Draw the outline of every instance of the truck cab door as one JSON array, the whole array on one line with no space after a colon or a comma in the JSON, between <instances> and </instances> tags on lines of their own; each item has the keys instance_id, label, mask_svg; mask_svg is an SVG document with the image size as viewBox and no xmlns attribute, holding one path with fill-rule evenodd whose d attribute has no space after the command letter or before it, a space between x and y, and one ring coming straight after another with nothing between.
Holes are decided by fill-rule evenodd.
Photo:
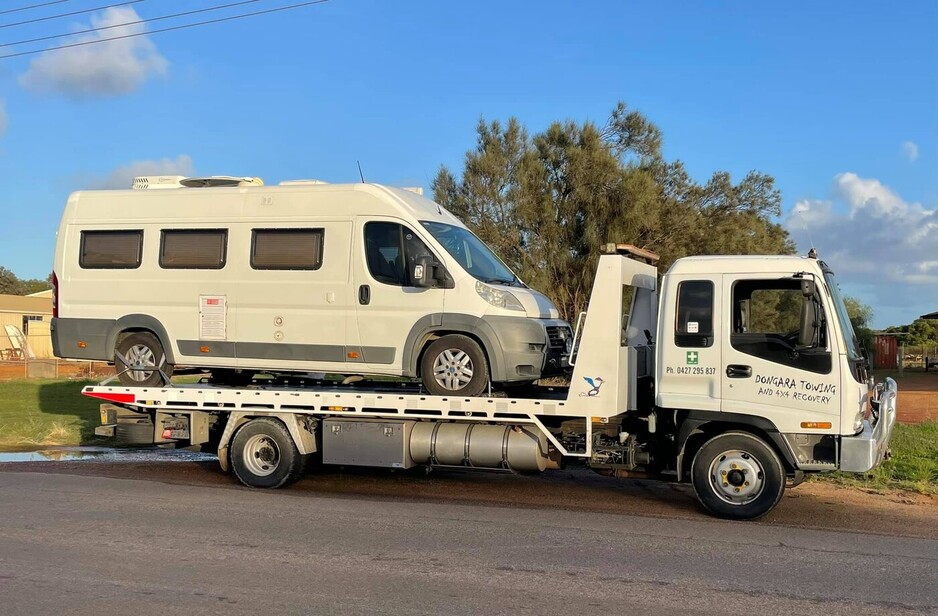
<instances>
[{"instance_id":1,"label":"truck cab door","mask_svg":"<svg viewBox=\"0 0 938 616\"><path fill-rule=\"evenodd\" d=\"M722 340L722 411L760 416L770 420L783 433L824 432L824 428L805 428L802 424L830 425L835 431L840 423L841 396L839 376L823 302L818 285L811 296L806 296L802 282L811 275L788 273L728 274L723 276L724 302L723 318L726 334ZM810 314L812 333L807 341L800 333L806 314Z\"/></svg>"},{"instance_id":2,"label":"truck cab door","mask_svg":"<svg viewBox=\"0 0 938 616\"><path fill-rule=\"evenodd\" d=\"M657 362L657 405L666 408L690 409L719 412L721 403L721 349L720 340L723 334L723 321L719 318L722 293L722 276L701 274L695 275L667 276L661 285L662 293Z\"/></svg>"}]
</instances>

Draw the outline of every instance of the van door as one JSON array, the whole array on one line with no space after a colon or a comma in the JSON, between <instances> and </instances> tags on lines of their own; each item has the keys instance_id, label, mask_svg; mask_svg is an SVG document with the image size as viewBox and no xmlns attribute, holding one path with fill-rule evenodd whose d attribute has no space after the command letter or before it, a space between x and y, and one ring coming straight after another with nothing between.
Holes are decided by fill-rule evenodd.
<instances>
[{"instance_id":1,"label":"van door","mask_svg":"<svg viewBox=\"0 0 938 616\"><path fill-rule=\"evenodd\" d=\"M412 227L392 219L359 218L355 235L358 239L355 254L355 286L359 337L364 362L370 371L402 374L411 368L402 364L408 336L420 320L425 324L439 324L444 310L444 288L419 288L414 285L414 266L416 257L428 254L440 259Z\"/></svg>"},{"instance_id":2,"label":"van door","mask_svg":"<svg viewBox=\"0 0 938 616\"><path fill-rule=\"evenodd\" d=\"M834 366L829 330L820 295L805 298L802 291L802 279L792 273L724 275L724 312L728 335L723 338L722 411L760 416L771 420L781 432L815 432L823 429L804 429L801 422L831 423L834 428L839 426L841 399L839 376ZM814 302L818 329L810 344L799 344L799 330L805 301Z\"/></svg>"}]
</instances>

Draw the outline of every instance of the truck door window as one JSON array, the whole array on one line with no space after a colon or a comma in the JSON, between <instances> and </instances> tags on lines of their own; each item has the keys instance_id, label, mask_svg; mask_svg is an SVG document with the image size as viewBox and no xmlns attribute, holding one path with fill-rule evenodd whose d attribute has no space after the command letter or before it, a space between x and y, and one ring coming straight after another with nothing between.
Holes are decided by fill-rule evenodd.
<instances>
[{"instance_id":1,"label":"truck door window","mask_svg":"<svg viewBox=\"0 0 938 616\"><path fill-rule=\"evenodd\" d=\"M801 293L801 280L792 278L737 281L733 287L733 309L730 341L733 348L743 353L783 365L818 373L829 373L831 369L831 357L827 349L827 337L826 320L818 298L806 299L817 303L819 330L817 344L809 348L798 348L798 339L801 317L802 303L806 300Z\"/></svg>"},{"instance_id":2,"label":"truck door window","mask_svg":"<svg viewBox=\"0 0 938 616\"><path fill-rule=\"evenodd\" d=\"M675 330L675 345L679 347L695 347L700 348L713 346L713 306L714 286L711 281L685 281L678 284L678 295Z\"/></svg>"},{"instance_id":3,"label":"truck door window","mask_svg":"<svg viewBox=\"0 0 938 616\"><path fill-rule=\"evenodd\" d=\"M81 231L79 266L85 269L135 269L141 266L143 238L143 230L108 230L104 231Z\"/></svg>"},{"instance_id":4,"label":"truck door window","mask_svg":"<svg viewBox=\"0 0 938 616\"><path fill-rule=\"evenodd\" d=\"M365 225L365 238L366 260L370 274L376 280L386 284L398 286L413 286L413 272L416 258L422 255L432 255L432 253L423 241L410 229L399 224L384 222L370 222Z\"/></svg>"}]
</instances>

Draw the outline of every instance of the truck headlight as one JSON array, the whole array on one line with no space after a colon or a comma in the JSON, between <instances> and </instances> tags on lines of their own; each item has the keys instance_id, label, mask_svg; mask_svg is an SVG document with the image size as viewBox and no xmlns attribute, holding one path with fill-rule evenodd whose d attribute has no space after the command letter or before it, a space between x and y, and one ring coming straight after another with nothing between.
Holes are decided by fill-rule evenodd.
<instances>
[{"instance_id":1,"label":"truck headlight","mask_svg":"<svg viewBox=\"0 0 938 616\"><path fill-rule=\"evenodd\" d=\"M477 292L485 301L491 305L509 310L524 311L524 308L520 301L510 292L492 287L478 280L475 286Z\"/></svg>"}]
</instances>

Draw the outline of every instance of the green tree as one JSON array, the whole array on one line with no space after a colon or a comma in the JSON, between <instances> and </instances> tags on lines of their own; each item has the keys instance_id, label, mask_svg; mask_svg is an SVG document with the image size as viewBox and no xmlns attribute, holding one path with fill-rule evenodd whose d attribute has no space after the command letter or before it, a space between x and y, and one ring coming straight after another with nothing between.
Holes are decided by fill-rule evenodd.
<instances>
[{"instance_id":1,"label":"green tree","mask_svg":"<svg viewBox=\"0 0 938 616\"><path fill-rule=\"evenodd\" d=\"M869 353L873 348L873 339L874 335L870 326L873 316L873 309L859 300L848 296L844 298L845 306L852 325L856 334L864 349Z\"/></svg>"},{"instance_id":2,"label":"green tree","mask_svg":"<svg viewBox=\"0 0 938 616\"><path fill-rule=\"evenodd\" d=\"M22 295L26 295L49 289L51 288L51 278L44 281L36 279L21 280L10 270L0 265L0 294Z\"/></svg>"},{"instance_id":3,"label":"green tree","mask_svg":"<svg viewBox=\"0 0 938 616\"><path fill-rule=\"evenodd\" d=\"M917 319L908 326L908 335L905 341L907 346L933 345L938 343L938 320L921 319Z\"/></svg>"},{"instance_id":4,"label":"green tree","mask_svg":"<svg viewBox=\"0 0 938 616\"><path fill-rule=\"evenodd\" d=\"M727 172L717 172L703 185L691 179L680 161L666 162L661 155L661 131L640 113L619 102L604 126L570 121L555 122L533 137L514 117L506 123L479 121L475 148L467 152L460 178L443 166L433 182L434 198L460 218L501 256L528 284L547 293L569 320L582 310L588 298L600 245L611 242L630 243L659 253L663 269L676 259L691 254L777 254L795 250L785 230L773 220L780 214L780 196L771 176L753 171L735 185Z\"/></svg>"},{"instance_id":5,"label":"green tree","mask_svg":"<svg viewBox=\"0 0 938 616\"><path fill-rule=\"evenodd\" d=\"M13 272L4 267L0 266L0 294L22 295L24 287L22 283Z\"/></svg>"}]
</instances>

